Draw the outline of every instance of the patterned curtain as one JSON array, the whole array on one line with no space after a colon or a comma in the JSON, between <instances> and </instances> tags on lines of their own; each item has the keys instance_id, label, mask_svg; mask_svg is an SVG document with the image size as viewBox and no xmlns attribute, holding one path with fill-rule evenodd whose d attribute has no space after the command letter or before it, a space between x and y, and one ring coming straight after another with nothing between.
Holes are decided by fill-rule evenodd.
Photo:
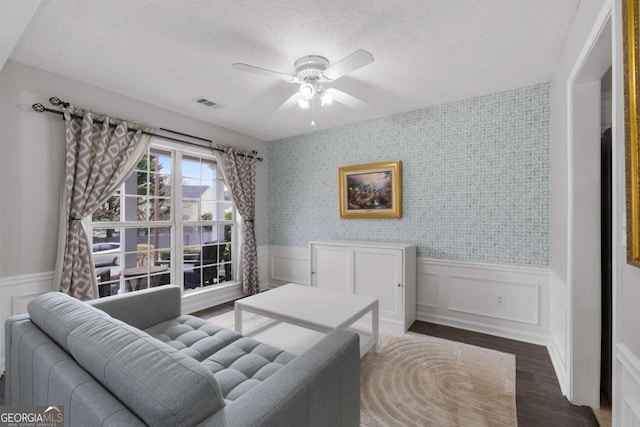
<instances>
[{"instance_id":1,"label":"patterned curtain","mask_svg":"<svg viewBox=\"0 0 640 427\"><path fill-rule=\"evenodd\" d=\"M222 147L223 152L217 154L223 173L237 209L243 219L242 274L243 295L251 295L259 292L257 249L254 224L255 214L255 191L256 169L256 159L242 154L241 152L230 147Z\"/></svg>"},{"instance_id":2,"label":"patterned curtain","mask_svg":"<svg viewBox=\"0 0 640 427\"><path fill-rule=\"evenodd\" d=\"M82 300L94 299L98 297L95 269L92 256L90 242L82 219L92 214L121 184L130 173L144 153L150 141L150 137L142 134L141 130L134 133L128 130L128 123L104 117L99 118L103 123L95 123L93 113L65 108L64 113L66 124L66 164L62 203L57 263L54 282L60 291ZM110 126L110 122L117 122L117 127ZM72 117L72 114L82 116L82 118Z\"/></svg>"}]
</instances>

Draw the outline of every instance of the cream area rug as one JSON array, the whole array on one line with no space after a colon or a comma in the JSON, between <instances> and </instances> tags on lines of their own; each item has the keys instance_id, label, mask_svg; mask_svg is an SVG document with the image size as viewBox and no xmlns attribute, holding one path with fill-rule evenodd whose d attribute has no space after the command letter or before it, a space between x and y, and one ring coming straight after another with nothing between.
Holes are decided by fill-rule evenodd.
<instances>
[{"instance_id":1,"label":"cream area rug","mask_svg":"<svg viewBox=\"0 0 640 427\"><path fill-rule=\"evenodd\" d=\"M388 334L383 332L381 336L381 349L379 353L369 353L363 358L361 366L361 427L396 426L446 427L450 426L473 427L506 427L517 426L515 394L515 355L505 353L419 334ZM248 313L244 313L243 328L245 333L260 326L270 320ZM234 328L234 312L229 312L207 319L223 327Z\"/></svg>"},{"instance_id":2,"label":"cream area rug","mask_svg":"<svg viewBox=\"0 0 640 427\"><path fill-rule=\"evenodd\" d=\"M515 395L515 355L509 354L428 336L415 334L396 335L382 334L382 350L377 354L367 354L361 364L361 426L451 426L477 427L517 426Z\"/></svg>"}]
</instances>

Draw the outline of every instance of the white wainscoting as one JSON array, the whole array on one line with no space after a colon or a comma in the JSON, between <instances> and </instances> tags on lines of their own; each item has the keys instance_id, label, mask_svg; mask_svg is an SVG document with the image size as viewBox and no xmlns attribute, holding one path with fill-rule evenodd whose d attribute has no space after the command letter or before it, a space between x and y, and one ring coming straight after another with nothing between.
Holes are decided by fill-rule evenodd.
<instances>
[{"instance_id":1,"label":"white wainscoting","mask_svg":"<svg viewBox=\"0 0 640 427\"><path fill-rule=\"evenodd\" d=\"M52 290L53 278L53 272L47 272L2 278L0 278L0 319L1 323L0 332L0 373L4 373L5 367L5 335L4 324L6 319L10 316L26 312L28 303L37 296L48 291Z\"/></svg>"},{"instance_id":2,"label":"white wainscoting","mask_svg":"<svg viewBox=\"0 0 640 427\"><path fill-rule=\"evenodd\" d=\"M552 287L553 280L550 280L550 311L549 318L550 324L549 337L547 346L550 357L563 394L568 396L569 386L569 359L568 355L569 341L568 329L569 321L568 299L566 290L561 282L556 281L557 286L554 290Z\"/></svg>"},{"instance_id":3,"label":"white wainscoting","mask_svg":"<svg viewBox=\"0 0 640 427\"><path fill-rule=\"evenodd\" d=\"M417 260L417 319L546 346L548 342L549 291L549 269L463 262L422 258ZM309 248L271 246L269 250L270 286L277 286L290 282L309 285Z\"/></svg>"},{"instance_id":4,"label":"white wainscoting","mask_svg":"<svg viewBox=\"0 0 640 427\"><path fill-rule=\"evenodd\" d=\"M258 267L258 274L260 286L261 290L267 289L269 284L269 256L269 246L262 245L257 247Z\"/></svg>"},{"instance_id":5,"label":"white wainscoting","mask_svg":"<svg viewBox=\"0 0 640 427\"><path fill-rule=\"evenodd\" d=\"M640 402L637 398L640 394L640 360L623 344L621 343L616 346L616 359L617 369L620 374L614 397L614 405L618 406L617 411L614 407L614 414L618 414L620 418L616 421L616 425L625 426L640 426Z\"/></svg>"},{"instance_id":6,"label":"white wainscoting","mask_svg":"<svg viewBox=\"0 0 640 427\"><path fill-rule=\"evenodd\" d=\"M430 322L542 345L547 345L548 329L548 285L549 277L547 269L453 261L421 258L417 262L417 319Z\"/></svg>"},{"instance_id":7,"label":"white wainscoting","mask_svg":"<svg viewBox=\"0 0 640 427\"><path fill-rule=\"evenodd\" d=\"M269 263L270 271L269 282L270 286L277 286L288 283L296 283L305 285L309 285L310 265L310 257L308 248L274 246L270 246L269 251Z\"/></svg>"}]
</instances>

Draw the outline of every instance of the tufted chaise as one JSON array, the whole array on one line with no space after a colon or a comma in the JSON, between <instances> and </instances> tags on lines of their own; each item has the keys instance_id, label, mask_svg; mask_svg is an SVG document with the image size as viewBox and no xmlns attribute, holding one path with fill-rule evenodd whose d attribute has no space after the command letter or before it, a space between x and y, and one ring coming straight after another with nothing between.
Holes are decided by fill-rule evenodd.
<instances>
[{"instance_id":1,"label":"tufted chaise","mask_svg":"<svg viewBox=\"0 0 640 427\"><path fill-rule=\"evenodd\" d=\"M29 304L29 314L9 318L6 323L6 397L8 405L63 405L66 425L88 426L153 425L250 426L359 425L359 348L357 334L345 331L335 331L305 353L296 355L246 337L196 317L180 314L181 291L176 286L163 286L138 292L104 298L87 304L60 293L51 292L38 297Z\"/></svg>"}]
</instances>

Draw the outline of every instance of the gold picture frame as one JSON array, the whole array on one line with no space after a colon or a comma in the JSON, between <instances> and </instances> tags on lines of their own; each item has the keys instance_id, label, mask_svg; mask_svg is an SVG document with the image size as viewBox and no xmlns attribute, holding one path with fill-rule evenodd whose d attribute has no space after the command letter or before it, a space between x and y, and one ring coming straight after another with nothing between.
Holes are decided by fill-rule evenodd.
<instances>
[{"instance_id":1,"label":"gold picture frame","mask_svg":"<svg viewBox=\"0 0 640 427\"><path fill-rule=\"evenodd\" d=\"M396 161L348 166L339 168L339 178L340 218L400 218L402 214L402 176L401 160Z\"/></svg>"},{"instance_id":2,"label":"gold picture frame","mask_svg":"<svg viewBox=\"0 0 640 427\"><path fill-rule=\"evenodd\" d=\"M623 0L623 62L624 84L624 110L625 144L626 206L627 232L627 263L640 268L640 181L639 160L638 156L640 152L639 146L640 140L638 132L640 127L638 121L638 80L639 74L638 61L640 51L638 44L639 36L638 25L639 21L638 6L636 0Z\"/></svg>"}]
</instances>

